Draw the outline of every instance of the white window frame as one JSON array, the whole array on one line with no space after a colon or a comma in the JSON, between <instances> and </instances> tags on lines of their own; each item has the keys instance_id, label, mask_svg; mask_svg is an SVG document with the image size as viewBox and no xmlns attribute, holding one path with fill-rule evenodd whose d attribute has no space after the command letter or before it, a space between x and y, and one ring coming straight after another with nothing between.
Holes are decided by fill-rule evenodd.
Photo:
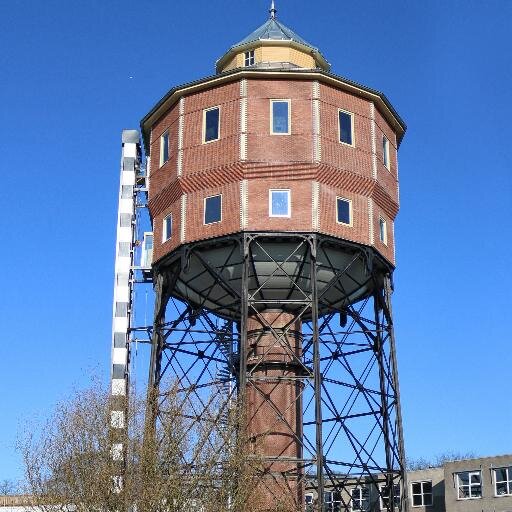
<instances>
[{"instance_id":1,"label":"white window frame","mask_svg":"<svg viewBox=\"0 0 512 512\"><path fill-rule=\"evenodd\" d=\"M269 189L269 217L278 218L290 218L291 216L291 190L289 189ZM288 201L287 199L288 206L287 213L288 214L273 214L272 211L272 193L274 192L287 192Z\"/></svg>"},{"instance_id":2,"label":"white window frame","mask_svg":"<svg viewBox=\"0 0 512 512\"><path fill-rule=\"evenodd\" d=\"M223 203L222 194L213 194L213 195L205 197L203 201L203 225L207 225L218 224L218 223L222 222L223 216L223 210L222 205ZM215 197L220 197L220 219L216 221L206 223L206 203L208 199L214 198Z\"/></svg>"},{"instance_id":3,"label":"white window frame","mask_svg":"<svg viewBox=\"0 0 512 512\"><path fill-rule=\"evenodd\" d=\"M304 496L304 500L305 512L309 512L309 510L313 510L314 502L314 495L311 493L306 493ZM308 504L308 502L307 498L311 498L310 502ZM309 506L310 508L307 507Z\"/></svg>"},{"instance_id":4,"label":"white window frame","mask_svg":"<svg viewBox=\"0 0 512 512\"><path fill-rule=\"evenodd\" d=\"M482 474L481 470L476 470L472 471L462 471L454 473L455 480L455 484L457 496L457 500L461 501L470 500L481 499L483 492L482 478ZM469 489L469 497L461 497L459 492L461 487L466 487L466 485ZM464 473L468 473L468 484L461 484L459 475ZM480 487L480 496L472 496L472 487ZM477 474L479 477L479 483L475 484L471 483L471 476Z\"/></svg>"},{"instance_id":5,"label":"white window frame","mask_svg":"<svg viewBox=\"0 0 512 512\"><path fill-rule=\"evenodd\" d=\"M219 105L213 106L203 110L202 129L202 144L208 144L220 140L221 136L220 134L221 124L221 109ZM218 109L218 118L217 135L217 139L206 140L206 118L207 112Z\"/></svg>"},{"instance_id":6,"label":"white window frame","mask_svg":"<svg viewBox=\"0 0 512 512\"><path fill-rule=\"evenodd\" d=\"M160 137L160 158L159 163L160 163L159 167L163 166L170 158L170 149L169 147L170 143L169 132L167 129ZM164 160L164 146L165 138L167 138L167 158L168 159Z\"/></svg>"},{"instance_id":7,"label":"white window frame","mask_svg":"<svg viewBox=\"0 0 512 512\"><path fill-rule=\"evenodd\" d=\"M354 117L355 119L354 113L351 112L343 109L338 109L337 117L338 133L338 139L339 143L349 147L355 147L355 138L354 121ZM341 140L341 129L340 114L341 112L349 115L351 120L351 134L352 144L348 143Z\"/></svg>"},{"instance_id":8,"label":"white window frame","mask_svg":"<svg viewBox=\"0 0 512 512\"><path fill-rule=\"evenodd\" d=\"M170 214L165 215L162 222L162 243L166 242L172 238L173 230L173 218L172 213L168 213ZM167 225L170 221L170 236L168 237L166 236L167 232Z\"/></svg>"},{"instance_id":9,"label":"white window frame","mask_svg":"<svg viewBox=\"0 0 512 512\"><path fill-rule=\"evenodd\" d=\"M340 225L351 227L353 226L353 217L352 200L342 196L337 196L336 199L336 212L335 210L336 218L336 223ZM341 200L349 203L349 221L348 223L342 222L338 220L338 200Z\"/></svg>"},{"instance_id":10,"label":"white window frame","mask_svg":"<svg viewBox=\"0 0 512 512\"><path fill-rule=\"evenodd\" d=\"M337 509L341 509L341 504L340 493L337 491L329 490L325 490L324 493L324 504L323 502L325 512L333 512Z\"/></svg>"},{"instance_id":11,"label":"white window frame","mask_svg":"<svg viewBox=\"0 0 512 512\"><path fill-rule=\"evenodd\" d=\"M154 232L144 232L143 239L141 255L141 267L147 268L151 267L153 257L154 247ZM148 248L149 239L150 240L152 247Z\"/></svg>"},{"instance_id":12,"label":"white window frame","mask_svg":"<svg viewBox=\"0 0 512 512\"><path fill-rule=\"evenodd\" d=\"M270 135L282 135L286 136L291 134L291 99L270 99ZM288 103L288 132L274 132L273 129L274 125L273 120L274 120L273 107L274 103Z\"/></svg>"},{"instance_id":13,"label":"white window frame","mask_svg":"<svg viewBox=\"0 0 512 512\"><path fill-rule=\"evenodd\" d=\"M380 216L379 217L379 238L380 242L387 246L388 242L388 238L387 233L388 229L387 226L387 221L384 217Z\"/></svg>"},{"instance_id":14,"label":"white window frame","mask_svg":"<svg viewBox=\"0 0 512 512\"><path fill-rule=\"evenodd\" d=\"M410 485L411 493L411 504L413 508L424 507L433 507L433 488L431 480L418 480L416 481L412 481ZM421 493L416 495L413 491L413 484L421 484ZM414 496L421 496L421 505L414 505ZM426 483L431 485L431 492L425 494L424 487L425 482ZM425 504L425 498L426 494L430 496L430 504Z\"/></svg>"},{"instance_id":15,"label":"white window frame","mask_svg":"<svg viewBox=\"0 0 512 512\"><path fill-rule=\"evenodd\" d=\"M366 512L370 510L371 503L370 500L370 488L367 486L359 486L352 489L350 493L351 501L351 510L354 512L358 511L362 511ZM368 500L366 508L362 508L363 498L362 494L365 489L368 494ZM353 496L354 491L358 491L358 497L354 499L354 494ZM358 509L355 506L356 501L358 505Z\"/></svg>"},{"instance_id":16,"label":"white window frame","mask_svg":"<svg viewBox=\"0 0 512 512\"><path fill-rule=\"evenodd\" d=\"M383 154L383 162L385 167L389 170L390 170L390 143L388 138L383 134L382 144Z\"/></svg>"},{"instance_id":17,"label":"white window frame","mask_svg":"<svg viewBox=\"0 0 512 512\"><path fill-rule=\"evenodd\" d=\"M253 50L249 50L244 53L244 65L245 67L252 66L255 64L255 51Z\"/></svg>"},{"instance_id":18,"label":"white window frame","mask_svg":"<svg viewBox=\"0 0 512 512\"><path fill-rule=\"evenodd\" d=\"M512 465L510 466L506 466L497 468L493 468L494 492L495 497L504 497L512 495ZM498 494L497 489L497 483L507 483L507 494ZM497 470L506 470L507 480L497 480Z\"/></svg>"},{"instance_id":19,"label":"white window frame","mask_svg":"<svg viewBox=\"0 0 512 512\"><path fill-rule=\"evenodd\" d=\"M381 511L385 511L386 509L383 498L383 490L386 486L385 484L381 484L379 487L379 503L380 509ZM398 484L393 484L393 509L395 509L399 508L399 503L398 505L394 502L397 497L395 490L396 491L397 488L399 492L398 497L400 501L401 497L401 492L400 485Z\"/></svg>"}]
</instances>

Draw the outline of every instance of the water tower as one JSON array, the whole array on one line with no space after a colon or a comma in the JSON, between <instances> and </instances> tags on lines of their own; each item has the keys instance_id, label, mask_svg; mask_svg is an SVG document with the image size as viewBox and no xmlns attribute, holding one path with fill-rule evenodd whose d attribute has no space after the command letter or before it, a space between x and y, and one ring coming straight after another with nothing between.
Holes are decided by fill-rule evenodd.
<instances>
[{"instance_id":1,"label":"water tower","mask_svg":"<svg viewBox=\"0 0 512 512\"><path fill-rule=\"evenodd\" d=\"M141 130L148 165L144 185L154 233L145 237L151 241L152 265L141 263L151 272L156 298L151 336L150 389L158 390L164 378L173 379L184 402L191 400L190 428L205 417L202 410L215 397L218 418L211 430L224 428L225 412L236 397L244 403L246 433L263 468L257 491L269 505L281 500L292 510L362 510L377 495L382 510L405 509L404 464L400 405L391 304L392 278L394 267L394 220L399 208L397 150L407 127L382 93L334 74L321 52L279 21L273 4L267 21L217 60L216 75L172 88L142 120ZM118 390L126 385L129 349L118 357ZM125 146L135 157L141 151L133 132L127 132ZM163 395L154 419L167 412ZM118 339L119 349L129 334L129 326ZM133 202L124 207L134 212Z\"/></svg>"}]
</instances>

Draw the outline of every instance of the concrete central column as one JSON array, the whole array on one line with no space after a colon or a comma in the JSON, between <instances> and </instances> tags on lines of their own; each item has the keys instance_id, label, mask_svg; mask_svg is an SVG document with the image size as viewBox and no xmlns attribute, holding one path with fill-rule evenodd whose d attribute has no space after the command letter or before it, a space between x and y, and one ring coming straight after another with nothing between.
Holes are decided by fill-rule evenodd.
<instances>
[{"instance_id":1,"label":"concrete central column","mask_svg":"<svg viewBox=\"0 0 512 512\"><path fill-rule=\"evenodd\" d=\"M270 509L279 499L286 510L302 510L303 504L302 463L297 460L302 458L302 379L302 368L299 363L302 353L301 323L293 314L277 310L268 310L249 316L247 324L247 365L248 381L246 390L248 434L253 444L253 452L262 457L264 468L266 474L258 492Z\"/></svg>"}]
</instances>

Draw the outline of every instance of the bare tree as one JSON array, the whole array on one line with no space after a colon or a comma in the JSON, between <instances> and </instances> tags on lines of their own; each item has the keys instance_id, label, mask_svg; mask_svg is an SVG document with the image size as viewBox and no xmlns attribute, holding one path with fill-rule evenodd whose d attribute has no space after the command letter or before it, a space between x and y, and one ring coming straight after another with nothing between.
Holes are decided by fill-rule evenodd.
<instances>
[{"instance_id":1,"label":"bare tree","mask_svg":"<svg viewBox=\"0 0 512 512\"><path fill-rule=\"evenodd\" d=\"M43 512L69 511L71 507L78 512L119 512L125 510L136 510L140 512L189 512L194 509L203 512L256 512L260 510L287 510L283 504L277 502L273 509L262 501L257 490L257 480L262 471L261 461L250 451L241 426L245 424L242 408L232 401L224 419L224 429L213 429L219 414L219 404L213 399L194 428L190 428L186 420L191 414L178 398L172 385L166 392L166 414L155 423L148 417L153 405L151 396L147 401L135 400L130 404L126 439L125 470L122 493L114 487L112 477L119 473L112 456L112 431L109 426L111 405L108 392L96 383L88 389L76 392L71 398L58 404L45 424L29 425L23 433L18 444L23 456L27 489Z\"/></svg>"},{"instance_id":2,"label":"bare tree","mask_svg":"<svg viewBox=\"0 0 512 512\"><path fill-rule=\"evenodd\" d=\"M413 459L407 459L406 464L407 470L411 471L432 468L442 467L447 462L457 460L468 460L476 457L475 452L468 452L464 453L455 451L448 451L437 455L430 459L423 458Z\"/></svg>"},{"instance_id":3,"label":"bare tree","mask_svg":"<svg viewBox=\"0 0 512 512\"><path fill-rule=\"evenodd\" d=\"M18 493L18 484L12 481L12 480L5 479L0 481L0 495L5 496L10 496L14 495Z\"/></svg>"}]
</instances>

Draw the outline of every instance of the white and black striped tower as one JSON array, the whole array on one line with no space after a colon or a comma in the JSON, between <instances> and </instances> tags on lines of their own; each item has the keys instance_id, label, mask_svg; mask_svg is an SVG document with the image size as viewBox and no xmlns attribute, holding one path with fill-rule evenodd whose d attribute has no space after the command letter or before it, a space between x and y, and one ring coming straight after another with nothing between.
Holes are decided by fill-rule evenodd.
<instances>
[{"instance_id":1,"label":"white and black striped tower","mask_svg":"<svg viewBox=\"0 0 512 512\"><path fill-rule=\"evenodd\" d=\"M111 417L112 447L111 452L116 470L113 476L115 489L120 491L123 486L124 465L126 456L125 438L128 425L127 412L129 388L130 340L129 333L131 324L133 300L134 262L136 235L135 222L136 216L137 174L140 168L141 152L139 131L134 130L124 130L122 134L122 150L118 207L113 305L111 372Z\"/></svg>"}]
</instances>

